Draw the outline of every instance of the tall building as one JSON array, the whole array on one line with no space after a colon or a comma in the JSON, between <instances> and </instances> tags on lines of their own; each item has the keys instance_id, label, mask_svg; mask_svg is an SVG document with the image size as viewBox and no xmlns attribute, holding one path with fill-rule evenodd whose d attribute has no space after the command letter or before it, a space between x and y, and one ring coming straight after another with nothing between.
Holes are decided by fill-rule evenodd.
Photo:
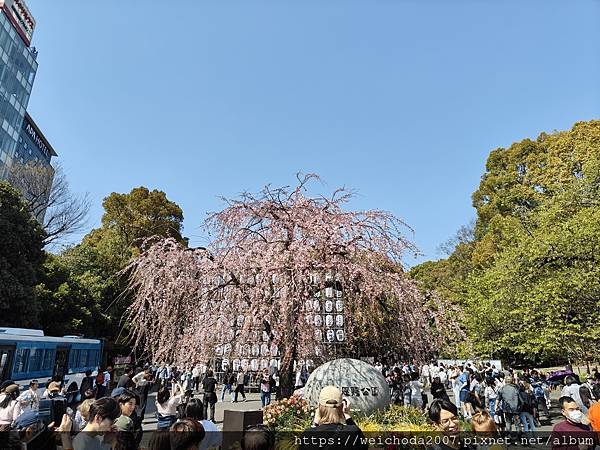
<instances>
[{"instance_id":1,"label":"tall building","mask_svg":"<svg viewBox=\"0 0 600 450\"><path fill-rule=\"evenodd\" d=\"M13 159L23 165L30 163L41 164L44 166L50 166L51 158L57 155L54 150L30 115L26 112L20 131L17 147Z\"/></svg>"},{"instance_id":2,"label":"tall building","mask_svg":"<svg viewBox=\"0 0 600 450\"><path fill-rule=\"evenodd\" d=\"M0 0L0 81L0 180L10 180L11 170L28 163L38 164L46 170L39 172L51 177L42 181L51 183L54 172L51 165L51 159L56 154L37 126L26 111L38 66L36 59L38 53L31 43L35 25L35 21L24 0Z\"/></svg>"},{"instance_id":3,"label":"tall building","mask_svg":"<svg viewBox=\"0 0 600 450\"><path fill-rule=\"evenodd\" d=\"M33 205L32 211L38 221L43 224L52 186L54 175L54 169L51 164L51 158L57 155L51 145L28 113L26 112L20 132L17 146L14 155L11 172L14 176L9 181L24 175L29 178L25 183L15 180L15 187L19 188L26 199ZM27 169L19 171L19 167Z\"/></svg>"}]
</instances>

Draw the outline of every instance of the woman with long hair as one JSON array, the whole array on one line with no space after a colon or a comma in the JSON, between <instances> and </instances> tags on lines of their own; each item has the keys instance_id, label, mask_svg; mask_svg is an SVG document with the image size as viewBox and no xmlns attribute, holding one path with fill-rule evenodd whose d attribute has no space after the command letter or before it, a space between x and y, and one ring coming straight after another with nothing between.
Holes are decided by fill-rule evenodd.
<instances>
[{"instance_id":1,"label":"woman with long hair","mask_svg":"<svg viewBox=\"0 0 600 450\"><path fill-rule=\"evenodd\" d=\"M470 374L469 392L465 401L467 405L469 412L471 416L477 411L483 407L482 399L483 395L483 389L482 384L483 380L482 376L478 373Z\"/></svg>"},{"instance_id":2,"label":"woman with long hair","mask_svg":"<svg viewBox=\"0 0 600 450\"><path fill-rule=\"evenodd\" d=\"M161 386L157 394L156 400L157 422L157 430L169 429L177 420L177 408L183 400L184 392L181 384L174 382L173 385L172 391L169 391L166 386Z\"/></svg>"},{"instance_id":3,"label":"woman with long hair","mask_svg":"<svg viewBox=\"0 0 600 450\"><path fill-rule=\"evenodd\" d=\"M149 441L148 446L148 450L171 450L170 435L169 430L161 430L159 431L155 431L152 435Z\"/></svg>"},{"instance_id":4,"label":"woman with long hair","mask_svg":"<svg viewBox=\"0 0 600 450\"><path fill-rule=\"evenodd\" d=\"M13 423L22 412L21 404L18 400L19 392L19 386L14 383L5 387L0 395L0 431L9 431Z\"/></svg>"},{"instance_id":5,"label":"woman with long hair","mask_svg":"<svg viewBox=\"0 0 600 450\"><path fill-rule=\"evenodd\" d=\"M198 449L205 436L205 431L201 424L197 421L189 419L184 419L176 422L170 429L170 438L171 450L194 450Z\"/></svg>"},{"instance_id":6,"label":"woman with long hair","mask_svg":"<svg viewBox=\"0 0 600 450\"><path fill-rule=\"evenodd\" d=\"M523 380L520 384L518 397L519 396L521 407L519 414L519 417L525 433L534 432L537 430L534 417L535 411L535 399L533 395L533 391L531 386L528 381Z\"/></svg>"}]
</instances>

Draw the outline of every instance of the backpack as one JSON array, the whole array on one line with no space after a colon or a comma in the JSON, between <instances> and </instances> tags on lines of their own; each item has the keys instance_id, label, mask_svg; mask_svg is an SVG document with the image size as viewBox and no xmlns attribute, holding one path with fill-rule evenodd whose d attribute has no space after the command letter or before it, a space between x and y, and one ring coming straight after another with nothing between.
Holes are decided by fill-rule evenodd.
<instances>
[{"instance_id":1,"label":"backpack","mask_svg":"<svg viewBox=\"0 0 600 450\"><path fill-rule=\"evenodd\" d=\"M518 412L524 412L528 413L533 414L533 404L531 395L528 392L524 391L520 391L519 394L519 403Z\"/></svg>"},{"instance_id":2,"label":"backpack","mask_svg":"<svg viewBox=\"0 0 600 450\"><path fill-rule=\"evenodd\" d=\"M589 399L592 403L599 400L595 386L589 387L591 386L585 384L580 386L579 390L580 398L584 399L585 398ZM586 393L587 390L587 395Z\"/></svg>"},{"instance_id":3,"label":"backpack","mask_svg":"<svg viewBox=\"0 0 600 450\"><path fill-rule=\"evenodd\" d=\"M538 384L534 386L533 392L535 397L539 399L539 398L543 398L545 397L544 390L541 385Z\"/></svg>"},{"instance_id":4,"label":"backpack","mask_svg":"<svg viewBox=\"0 0 600 450\"><path fill-rule=\"evenodd\" d=\"M96 377L96 385L103 385L105 381L104 373L100 371Z\"/></svg>"},{"instance_id":5,"label":"backpack","mask_svg":"<svg viewBox=\"0 0 600 450\"><path fill-rule=\"evenodd\" d=\"M503 408L502 408L505 413L514 414L519 414L522 410L523 400L521 394L521 392L517 392L517 405L512 405L506 401L504 393L502 393L502 398ZM500 391L505 390L509 386L514 389L518 389L514 386L506 385Z\"/></svg>"}]
</instances>

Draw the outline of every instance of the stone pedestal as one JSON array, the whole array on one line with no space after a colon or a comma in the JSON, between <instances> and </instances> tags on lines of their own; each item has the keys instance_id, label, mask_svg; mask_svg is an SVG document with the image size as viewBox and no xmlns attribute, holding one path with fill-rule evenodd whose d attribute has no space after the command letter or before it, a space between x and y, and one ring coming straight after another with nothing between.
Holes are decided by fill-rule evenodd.
<instances>
[{"instance_id":1,"label":"stone pedestal","mask_svg":"<svg viewBox=\"0 0 600 450\"><path fill-rule=\"evenodd\" d=\"M390 403L390 393L388 384L381 373L368 363L358 360L346 358L330 361L318 367L310 376L304 389L304 397L312 408L317 407L320 390L325 386L330 385L338 387L342 392L343 396L348 400L351 410L359 409L368 415L377 410L382 410L388 407Z\"/></svg>"}]
</instances>

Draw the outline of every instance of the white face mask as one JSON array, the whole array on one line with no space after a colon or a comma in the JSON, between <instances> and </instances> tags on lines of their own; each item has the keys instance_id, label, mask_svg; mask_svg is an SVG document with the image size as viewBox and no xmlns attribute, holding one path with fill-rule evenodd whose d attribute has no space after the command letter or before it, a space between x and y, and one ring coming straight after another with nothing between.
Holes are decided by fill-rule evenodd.
<instances>
[{"instance_id":1,"label":"white face mask","mask_svg":"<svg viewBox=\"0 0 600 450\"><path fill-rule=\"evenodd\" d=\"M576 423L581 423L583 416L583 415L582 411L578 410L574 410L576 411L571 411L568 413L568 417L571 422Z\"/></svg>"}]
</instances>

